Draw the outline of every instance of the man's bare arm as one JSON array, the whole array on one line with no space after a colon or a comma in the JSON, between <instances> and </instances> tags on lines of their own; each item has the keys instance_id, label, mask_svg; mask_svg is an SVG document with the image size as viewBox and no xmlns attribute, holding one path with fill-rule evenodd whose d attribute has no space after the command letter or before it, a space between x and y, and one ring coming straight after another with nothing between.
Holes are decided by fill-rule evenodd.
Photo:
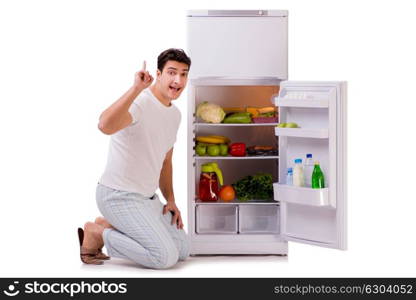
<instances>
[{"instance_id":1,"label":"man's bare arm","mask_svg":"<svg viewBox=\"0 0 416 300\"><path fill-rule=\"evenodd\" d=\"M159 187L163 195L167 202L163 209L163 214L166 214L169 210L172 214L171 225L176 224L178 229L182 229L184 225L182 219L181 214L175 203L175 199L173 191L172 176L172 164L173 148L167 153L164 161L160 176Z\"/></svg>"},{"instance_id":2,"label":"man's bare arm","mask_svg":"<svg viewBox=\"0 0 416 300\"><path fill-rule=\"evenodd\" d=\"M133 120L131 115L128 110L133 102L140 93L143 90L152 84L153 78L145 69L146 67L144 62L143 69L135 74L135 80L134 85L115 102L109 107L100 115L98 127L103 133L111 135L124 128L128 126Z\"/></svg>"},{"instance_id":3,"label":"man's bare arm","mask_svg":"<svg viewBox=\"0 0 416 300\"><path fill-rule=\"evenodd\" d=\"M173 201L175 201L173 190L172 175L173 171L172 164L173 148L171 148L166 155L162 168L159 181L159 187L164 197L168 202Z\"/></svg>"}]
</instances>

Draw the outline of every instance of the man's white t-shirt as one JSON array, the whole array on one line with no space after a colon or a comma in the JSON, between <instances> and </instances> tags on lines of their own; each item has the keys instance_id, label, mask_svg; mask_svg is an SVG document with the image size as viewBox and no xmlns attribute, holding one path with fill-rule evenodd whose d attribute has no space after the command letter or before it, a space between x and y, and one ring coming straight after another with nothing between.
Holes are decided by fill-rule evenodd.
<instances>
[{"instance_id":1,"label":"man's white t-shirt","mask_svg":"<svg viewBox=\"0 0 416 300\"><path fill-rule=\"evenodd\" d=\"M149 88L143 90L130 106L129 111L132 116L133 120L132 124L112 135L110 142L107 163L104 173L98 183L114 189L139 193L145 196L149 197L153 196L159 185L160 174L166 154L173 146L176 140L177 131L180 123L181 117L179 109L171 103L169 107L161 103L153 94Z\"/></svg>"}]
</instances>

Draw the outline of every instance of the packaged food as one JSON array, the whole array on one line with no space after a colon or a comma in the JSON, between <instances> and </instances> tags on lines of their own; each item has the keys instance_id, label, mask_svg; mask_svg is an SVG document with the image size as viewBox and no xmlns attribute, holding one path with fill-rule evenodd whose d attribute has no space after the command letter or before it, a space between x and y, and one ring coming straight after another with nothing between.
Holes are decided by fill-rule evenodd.
<instances>
[{"instance_id":1,"label":"packaged food","mask_svg":"<svg viewBox=\"0 0 416 300\"><path fill-rule=\"evenodd\" d=\"M248 107L245 109L247 110L245 111L250 113L252 118L254 118L258 117L260 113L259 114L258 107Z\"/></svg>"},{"instance_id":2,"label":"packaged food","mask_svg":"<svg viewBox=\"0 0 416 300\"><path fill-rule=\"evenodd\" d=\"M264 107L258 108L258 110L259 114L272 113L274 113L276 109L274 106L270 106L268 107Z\"/></svg>"},{"instance_id":3,"label":"packaged food","mask_svg":"<svg viewBox=\"0 0 416 300\"><path fill-rule=\"evenodd\" d=\"M278 121L277 113L276 111L276 107L272 106L268 107L265 107L257 108L258 114L254 117L252 119L253 123L277 123Z\"/></svg>"},{"instance_id":4,"label":"packaged food","mask_svg":"<svg viewBox=\"0 0 416 300\"><path fill-rule=\"evenodd\" d=\"M277 156L278 154L278 150L276 147L270 146L266 146L254 145L256 146L251 146L247 148L247 154L251 156Z\"/></svg>"},{"instance_id":5,"label":"packaged food","mask_svg":"<svg viewBox=\"0 0 416 300\"><path fill-rule=\"evenodd\" d=\"M255 123L277 123L278 121L278 120L277 116L273 116L275 117L258 117L252 118L252 122Z\"/></svg>"}]
</instances>

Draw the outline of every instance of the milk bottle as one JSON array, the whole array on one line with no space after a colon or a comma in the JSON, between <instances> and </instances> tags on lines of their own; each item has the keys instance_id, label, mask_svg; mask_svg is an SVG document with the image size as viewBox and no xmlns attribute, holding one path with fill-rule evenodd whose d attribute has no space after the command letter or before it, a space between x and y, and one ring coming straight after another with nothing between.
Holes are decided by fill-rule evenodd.
<instances>
[{"instance_id":1,"label":"milk bottle","mask_svg":"<svg viewBox=\"0 0 416 300\"><path fill-rule=\"evenodd\" d=\"M293 184L294 186L303 187L305 186L305 179L303 167L302 163L302 159L295 159L295 166L293 172Z\"/></svg>"}]
</instances>

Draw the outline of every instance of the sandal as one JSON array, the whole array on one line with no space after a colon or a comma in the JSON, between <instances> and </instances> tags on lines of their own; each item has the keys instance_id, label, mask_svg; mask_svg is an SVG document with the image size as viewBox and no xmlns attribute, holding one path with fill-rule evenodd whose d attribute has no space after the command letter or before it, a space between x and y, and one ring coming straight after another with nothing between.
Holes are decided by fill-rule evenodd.
<instances>
[{"instance_id":1,"label":"sandal","mask_svg":"<svg viewBox=\"0 0 416 300\"><path fill-rule=\"evenodd\" d=\"M82 228L78 228L78 233L80 248L80 258L83 263L87 264L91 264L100 265L104 262L95 256L100 253L99 250L89 249L82 247L84 236L84 232Z\"/></svg>"},{"instance_id":2,"label":"sandal","mask_svg":"<svg viewBox=\"0 0 416 300\"><path fill-rule=\"evenodd\" d=\"M102 260L108 260L111 258L102 252L102 248L99 248L95 256L95 258ZM79 228L78 230L78 234L80 242L80 246L81 246L83 241L84 233L83 229ZM89 252L95 252L93 251L86 251Z\"/></svg>"}]
</instances>

